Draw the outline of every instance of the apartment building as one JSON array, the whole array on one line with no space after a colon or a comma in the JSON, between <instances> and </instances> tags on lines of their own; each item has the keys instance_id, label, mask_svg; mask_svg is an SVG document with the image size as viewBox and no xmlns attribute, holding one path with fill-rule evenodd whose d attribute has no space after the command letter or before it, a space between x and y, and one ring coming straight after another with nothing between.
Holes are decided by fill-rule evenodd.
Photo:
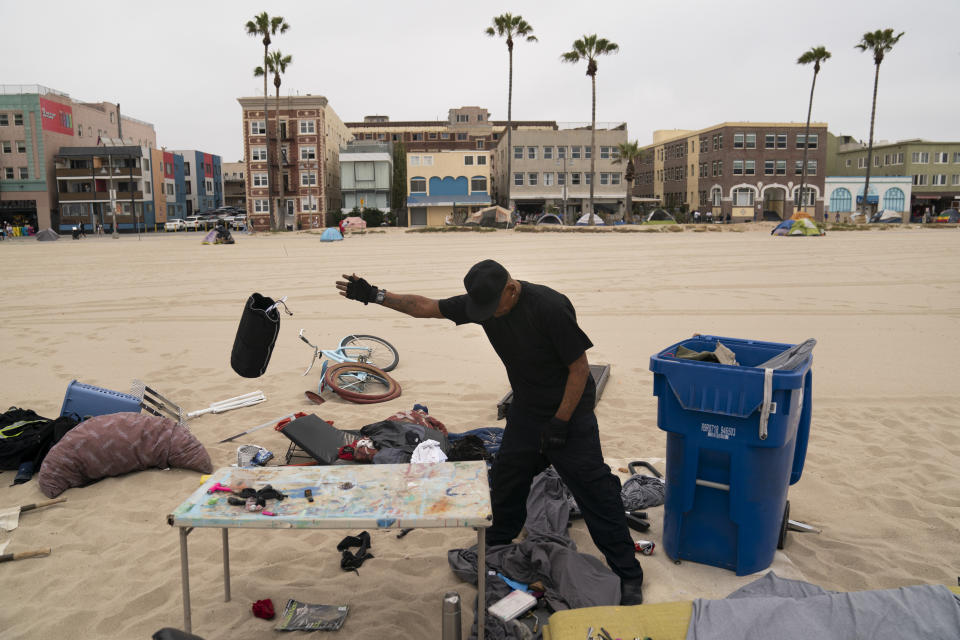
<instances>
[{"instance_id":1,"label":"apartment building","mask_svg":"<svg viewBox=\"0 0 960 640\"><path fill-rule=\"evenodd\" d=\"M807 154L804 209L819 220L823 220L827 146L827 124L811 123L808 137L803 123L773 123L729 122L698 130L655 130L653 144L643 147L641 158L635 163L636 175L634 192L638 197L659 199L664 207L712 213L713 219L748 220L778 220L790 218L799 205L799 189L805 150Z\"/></svg>"},{"instance_id":2,"label":"apartment building","mask_svg":"<svg viewBox=\"0 0 960 640\"><path fill-rule=\"evenodd\" d=\"M880 194L874 192L874 181L877 176L909 176L912 187L909 200L909 209L912 221L921 221L925 212L933 215L954 205L955 201L960 201L960 142L937 142L918 139L911 139L891 143L884 141L874 144L873 151L868 209L875 211L878 207L883 208ZM865 176L867 164L867 145L848 136L836 136L830 135L828 139L829 152L829 170L831 176Z\"/></svg>"},{"instance_id":3,"label":"apartment building","mask_svg":"<svg viewBox=\"0 0 960 640\"><path fill-rule=\"evenodd\" d=\"M248 219L255 230L270 229L269 212L274 211L279 217L280 227L289 230L312 227L313 216L320 216L326 226L328 213L338 211L342 207L339 167L339 151L353 136L324 97L309 95L267 99L268 109L265 115L263 96L238 98L242 111L246 181L246 195ZM271 159L267 159L267 138L269 134Z\"/></svg>"},{"instance_id":4,"label":"apartment building","mask_svg":"<svg viewBox=\"0 0 960 640\"><path fill-rule=\"evenodd\" d=\"M443 150L435 152L408 152L406 157L407 165L409 222L410 226L440 226L445 224L448 216L465 218L471 213L492 204L489 189L490 177L489 150Z\"/></svg>"},{"instance_id":5,"label":"apartment building","mask_svg":"<svg viewBox=\"0 0 960 640\"><path fill-rule=\"evenodd\" d=\"M93 147L111 138L118 145L151 149L156 146L156 132L152 124L121 114L119 104L105 102L87 103L74 100L66 93L36 84L30 85L0 85L0 221L20 225L29 223L38 228L59 228L58 180L55 169L55 156L66 147Z\"/></svg>"},{"instance_id":6,"label":"apartment building","mask_svg":"<svg viewBox=\"0 0 960 640\"><path fill-rule=\"evenodd\" d=\"M347 213L356 207L376 209L386 212L390 210L390 200L393 172L392 144L388 142L364 141L350 141L341 149L339 159L340 164L342 211Z\"/></svg>"},{"instance_id":7,"label":"apartment building","mask_svg":"<svg viewBox=\"0 0 960 640\"><path fill-rule=\"evenodd\" d=\"M185 190L184 199L186 207L185 215L193 215L194 213L213 210L224 205L223 191L222 162L220 156L196 150L174 150L172 153L182 156L184 165L184 184Z\"/></svg>"},{"instance_id":8,"label":"apartment building","mask_svg":"<svg viewBox=\"0 0 960 640\"><path fill-rule=\"evenodd\" d=\"M587 208L592 179L591 170L593 155L590 125L559 125L556 129L522 129L514 131L511 137L512 149L508 148L506 136L502 138L494 153L495 184L500 185L498 193L504 196L509 208L527 217L543 213L554 208L563 213L567 221L575 221ZM611 124L598 123L596 133L596 180L594 184L594 211L599 214L621 215L624 207L627 187L623 176L626 166L618 163L618 145L627 141L627 129L625 123ZM511 154L511 175L507 177L507 154Z\"/></svg>"},{"instance_id":9,"label":"apartment building","mask_svg":"<svg viewBox=\"0 0 960 640\"><path fill-rule=\"evenodd\" d=\"M235 207L246 210L246 200L245 171L246 165L243 161L232 163L223 163L222 168L224 205Z\"/></svg>"}]
</instances>

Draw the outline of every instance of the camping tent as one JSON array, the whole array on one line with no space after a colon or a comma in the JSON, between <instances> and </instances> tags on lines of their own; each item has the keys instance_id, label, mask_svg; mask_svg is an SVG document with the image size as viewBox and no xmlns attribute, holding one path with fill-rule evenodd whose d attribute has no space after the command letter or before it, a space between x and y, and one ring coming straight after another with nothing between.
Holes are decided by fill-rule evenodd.
<instances>
[{"instance_id":1,"label":"camping tent","mask_svg":"<svg viewBox=\"0 0 960 640\"><path fill-rule=\"evenodd\" d=\"M331 227L324 230L321 236L320 240L323 242L329 242L343 240L343 237L339 230L335 227Z\"/></svg>"},{"instance_id":2,"label":"camping tent","mask_svg":"<svg viewBox=\"0 0 960 640\"><path fill-rule=\"evenodd\" d=\"M511 222L512 216L509 210L499 206L491 206L477 211L471 214L464 224L471 225L477 225L487 227L507 228Z\"/></svg>"},{"instance_id":3,"label":"camping tent","mask_svg":"<svg viewBox=\"0 0 960 640\"><path fill-rule=\"evenodd\" d=\"M54 231L50 227L37 233L36 238L39 241L54 241L59 239L59 235Z\"/></svg>"},{"instance_id":4,"label":"camping tent","mask_svg":"<svg viewBox=\"0 0 960 640\"><path fill-rule=\"evenodd\" d=\"M819 236L825 234L813 221L808 218L802 218L797 220L786 220L777 225L771 233L772 235L785 236Z\"/></svg>"},{"instance_id":5,"label":"camping tent","mask_svg":"<svg viewBox=\"0 0 960 640\"><path fill-rule=\"evenodd\" d=\"M876 222L890 224L898 224L902 222L902 213L890 210L882 210L876 213L871 221Z\"/></svg>"},{"instance_id":6,"label":"camping tent","mask_svg":"<svg viewBox=\"0 0 960 640\"><path fill-rule=\"evenodd\" d=\"M580 226L589 225L590 217L591 214L584 214L577 220L576 225ZM595 225L603 225L605 224L602 218L595 213L591 215L593 215L593 221Z\"/></svg>"},{"instance_id":7,"label":"camping tent","mask_svg":"<svg viewBox=\"0 0 960 640\"><path fill-rule=\"evenodd\" d=\"M549 213L543 215L537 220L536 225L563 225L562 221L558 215Z\"/></svg>"},{"instance_id":8,"label":"camping tent","mask_svg":"<svg viewBox=\"0 0 960 640\"><path fill-rule=\"evenodd\" d=\"M361 217L357 216L350 216L343 219L343 225L345 229L364 229L367 227L367 223Z\"/></svg>"},{"instance_id":9,"label":"camping tent","mask_svg":"<svg viewBox=\"0 0 960 640\"><path fill-rule=\"evenodd\" d=\"M676 221L672 215L663 209L656 209L649 214L644 220L646 222L670 222L675 223Z\"/></svg>"}]
</instances>

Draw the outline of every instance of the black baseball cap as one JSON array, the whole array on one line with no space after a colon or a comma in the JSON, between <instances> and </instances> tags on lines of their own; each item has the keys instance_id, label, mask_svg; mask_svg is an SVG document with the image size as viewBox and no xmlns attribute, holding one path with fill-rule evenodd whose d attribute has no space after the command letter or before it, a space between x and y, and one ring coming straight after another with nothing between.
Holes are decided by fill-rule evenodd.
<instances>
[{"instance_id":1,"label":"black baseball cap","mask_svg":"<svg viewBox=\"0 0 960 640\"><path fill-rule=\"evenodd\" d=\"M466 315L472 322L483 322L493 317L498 306L502 292L509 278L507 270L499 263L488 258L472 266L464 278L464 285L467 292Z\"/></svg>"}]
</instances>

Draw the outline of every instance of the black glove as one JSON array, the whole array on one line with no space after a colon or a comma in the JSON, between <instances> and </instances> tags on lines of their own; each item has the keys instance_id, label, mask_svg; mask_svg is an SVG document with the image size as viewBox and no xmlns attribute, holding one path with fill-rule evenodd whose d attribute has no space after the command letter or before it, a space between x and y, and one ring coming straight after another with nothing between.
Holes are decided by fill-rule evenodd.
<instances>
[{"instance_id":1,"label":"black glove","mask_svg":"<svg viewBox=\"0 0 960 640\"><path fill-rule=\"evenodd\" d=\"M545 426L541 435L541 452L552 449L559 449L565 447L567 436L567 426L568 422L553 416Z\"/></svg>"},{"instance_id":2,"label":"black glove","mask_svg":"<svg viewBox=\"0 0 960 640\"><path fill-rule=\"evenodd\" d=\"M356 300L364 303L365 305L371 302L376 302L378 288L371 285L363 278L355 276L348 276L348 283L345 296L349 299Z\"/></svg>"}]
</instances>

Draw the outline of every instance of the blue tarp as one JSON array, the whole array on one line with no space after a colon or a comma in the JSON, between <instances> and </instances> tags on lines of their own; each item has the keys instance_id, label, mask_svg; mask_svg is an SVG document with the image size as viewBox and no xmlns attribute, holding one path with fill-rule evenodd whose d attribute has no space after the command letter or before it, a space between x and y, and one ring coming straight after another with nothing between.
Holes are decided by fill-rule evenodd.
<instances>
[{"instance_id":1,"label":"blue tarp","mask_svg":"<svg viewBox=\"0 0 960 640\"><path fill-rule=\"evenodd\" d=\"M326 242L330 242L334 241L343 240L343 236L338 229L334 227L329 228L325 229L321 236L321 241Z\"/></svg>"}]
</instances>

